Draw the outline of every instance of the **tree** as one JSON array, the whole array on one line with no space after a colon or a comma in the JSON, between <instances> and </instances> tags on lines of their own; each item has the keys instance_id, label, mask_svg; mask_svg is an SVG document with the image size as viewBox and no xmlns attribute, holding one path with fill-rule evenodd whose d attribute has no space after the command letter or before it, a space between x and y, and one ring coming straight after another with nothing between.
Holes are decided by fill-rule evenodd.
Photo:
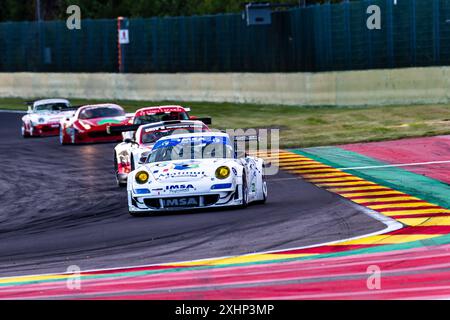
<instances>
[{"instance_id":1,"label":"tree","mask_svg":"<svg viewBox=\"0 0 450 320\"><path fill-rule=\"evenodd\" d=\"M41 4L41 15L44 20L66 19L66 8L71 5L76 5L80 6L83 18L90 18L94 19L103 18L115 18L119 16L136 17L175 16L182 16L212 14L239 12L243 10L243 3L249 0L40 0ZM36 0L0 0L0 21L36 20ZM275 3L298 3L298 0L262 0L262 1ZM306 4L322 3L327 2L327 0L306 0ZM341 0L333 0L330 2L341 2Z\"/></svg>"}]
</instances>

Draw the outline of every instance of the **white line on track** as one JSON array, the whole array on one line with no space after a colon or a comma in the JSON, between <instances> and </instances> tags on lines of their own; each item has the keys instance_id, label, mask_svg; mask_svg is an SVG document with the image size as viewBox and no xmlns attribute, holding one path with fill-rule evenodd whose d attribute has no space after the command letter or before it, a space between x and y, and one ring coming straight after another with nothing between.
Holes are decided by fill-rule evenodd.
<instances>
[{"instance_id":1,"label":"white line on track","mask_svg":"<svg viewBox=\"0 0 450 320\"><path fill-rule=\"evenodd\" d=\"M165 263L151 264L147 265L131 266L97 269L83 271L83 273L111 271L129 269L150 267L155 266L174 265L182 263L191 263L196 262L200 263L204 261L217 260L224 260L232 258L275 253L286 251L300 250L336 244L342 242L346 242L373 236L386 234L403 228L403 225L395 220L367 208L363 208L363 212L367 215L377 220L386 225L386 228L380 231L368 234L330 242L302 247L283 249L261 252L257 252L240 255L219 257L185 261L177 261ZM71 273L64 272L66 273L53 273L36 275L14 276L0 278L2 280L18 278L24 278L32 276L43 276L66 275L71 275ZM267 181L277 181L300 180L296 177L294 178L285 178L269 180ZM4 110L0 110L0 113L4 112L17 113L27 113L25 112ZM339 170L355 170L359 168L345 168ZM361 211L361 206L351 202L352 206L358 207ZM365 167L368 168L378 168L376 167ZM450 163L450 161L448 161L444 163Z\"/></svg>"},{"instance_id":2,"label":"white line on track","mask_svg":"<svg viewBox=\"0 0 450 320\"><path fill-rule=\"evenodd\" d=\"M450 160L447 160L443 161L439 161L425 162L415 163L397 164L387 165L373 166L357 167L341 168L337 168L337 170L345 171L352 170L360 170L379 169L383 168L404 167L421 166L426 165L445 164L450 163Z\"/></svg>"}]
</instances>

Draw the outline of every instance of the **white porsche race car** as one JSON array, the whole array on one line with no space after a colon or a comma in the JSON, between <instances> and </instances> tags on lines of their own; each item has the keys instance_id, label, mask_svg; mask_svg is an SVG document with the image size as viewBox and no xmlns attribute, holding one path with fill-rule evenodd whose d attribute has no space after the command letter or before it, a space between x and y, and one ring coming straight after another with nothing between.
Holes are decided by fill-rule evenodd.
<instances>
[{"instance_id":1,"label":"white porsche race car","mask_svg":"<svg viewBox=\"0 0 450 320\"><path fill-rule=\"evenodd\" d=\"M130 173L127 186L129 211L132 216L139 216L147 213L163 211L176 211L201 208L209 208L239 206L244 207L253 202L265 203L268 191L264 173L264 160L259 158L246 156L242 158L237 158L236 145L226 133L208 133L173 135L160 139L154 146L145 164Z\"/></svg>"},{"instance_id":2,"label":"white porsche race car","mask_svg":"<svg viewBox=\"0 0 450 320\"><path fill-rule=\"evenodd\" d=\"M125 187L127 184L127 178L129 173L139 167L141 163L145 162L148 155L156 142L161 138L177 133L194 133L209 132L210 130L202 121L182 120L174 120L154 123L138 126L137 131L128 131L136 128L132 127L125 127L109 128L110 132L117 131L122 132L125 138L124 141L116 146L114 152L114 163L117 185Z\"/></svg>"},{"instance_id":3,"label":"white porsche race car","mask_svg":"<svg viewBox=\"0 0 450 320\"><path fill-rule=\"evenodd\" d=\"M62 118L72 115L75 112L76 108L71 108L69 100L64 99L48 99L44 100L40 100L28 103L28 112L22 119L21 133L24 138L42 136L58 136L60 129L60 122Z\"/></svg>"}]
</instances>

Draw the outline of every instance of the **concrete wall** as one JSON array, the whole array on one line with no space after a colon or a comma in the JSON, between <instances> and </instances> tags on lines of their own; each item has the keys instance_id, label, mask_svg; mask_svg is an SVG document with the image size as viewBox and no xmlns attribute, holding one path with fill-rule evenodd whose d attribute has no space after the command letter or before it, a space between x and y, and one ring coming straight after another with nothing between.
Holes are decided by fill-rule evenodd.
<instances>
[{"instance_id":1,"label":"concrete wall","mask_svg":"<svg viewBox=\"0 0 450 320\"><path fill-rule=\"evenodd\" d=\"M187 74L66 74L26 73L0 73L0 97L19 97L24 98L47 97L61 97L118 100L185 101L236 102L314 106L321 105L345 106L432 103L449 103L450 81L450 67L432 67L423 68L320 73L293 73L283 74L279 73L261 74L252 73L204 74L197 73Z\"/></svg>"}]
</instances>

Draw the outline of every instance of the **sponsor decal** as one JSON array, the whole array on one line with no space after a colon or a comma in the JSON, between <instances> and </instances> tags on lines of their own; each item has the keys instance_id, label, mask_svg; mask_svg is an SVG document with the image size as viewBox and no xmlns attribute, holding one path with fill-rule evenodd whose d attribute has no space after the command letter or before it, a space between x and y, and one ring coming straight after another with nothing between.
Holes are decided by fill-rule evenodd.
<instances>
[{"instance_id":1,"label":"sponsor decal","mask_svg":"<svg viewBox=\"0 0 450 320\"><path fill-rule=\"evenodd\" d=\"M137 194L149 194L151 193L149 189L136 189L135 192Z\"/></svg>"},{"instance_id":2,"label":"sponsor decal","mask_svg":"<svg viewBox=\"0 0 450 320\"><path fill-rule=\"evenodd\" d=\"M188 163L184 163L176 164L174 168L176 170L185 170L194 169L198 169L200 166L198 162L192 162Z\"/></svg>"},{"instance_id":3,"label":"sponsor decal","mask_svg":"<svg viewBox=\"0 0 450 320\"><path fill-rule=\"evenodd\" d=\"M163 199L164 207L194 207L199 205L197 198L181 198L177 199Z\"/></svg>"},{"instance_id":4,"label":"sponsor decal","mask_svg":"<svg viewBox=\"0 0 450 320\"><path fill-rule=\"evenodd\" d=\"M169 167L166 169L173 169L174 165L171 163L167 162L164 162L156 164L156 167L160 168Z\"/></svg>"},{"instance_id":5,"label":"sponsor decal","mask_svg":"<svg viewBox=\"0 0 450 320\"><path fill-rule=\"evenodd\" d=\"M168 107L170 108L153 108L149 110L143 110L137 113L136 115L137 117L147 115L154 115L160 113L167 113L176 112L180 113L185 111L181 108L177 107L172 108Z\"/></svg>"},{"instance_id":6,"label":"sponsor decal","mask_svg":"<svg viewBox=\"0 0 450 320\"><path fill-rule=\"evenodd\" d=\"M105 119L100 121L99 120L98 125L111 124L121 124L122 122L122 121L114 119Z\"/></svg>"},{"instance_id":7,"label":"sponsor decal","mask_svg":"<svg viewBox=\"0 0 450 320\"><path fill-rule=\"evenodd\" d=\"M212 186L211 189L213 190L226 189L230 189L232 186L232 184L230 183L226 184L217 184Z\"/></svg>"},{"instance_id":8,"label":"sponsor decal","mask_svg":"<svg viewBox=\"0 0 450 320\"><path fill-rule=\"evenodd\" d=\"M158 175L157 179L166 178L196 178L202 175L204 176L206 174L203 172L190 172L182 171L171 173L167 172L170 170L164 170L163 172Z\"/></svg>"},{"instance_id":9,"label":"sponsor decal","mask_svg":"<svg viewBox=\"0 0 450 320\"><path fill-rule=\"evenodd\" d=\"M166 191L173 193L188 192L192 189L194 189L194 186L190 184L184 185L186 184L181 184L183 185L176 185L166 186Z\"/></svg>"}]
</instances>

